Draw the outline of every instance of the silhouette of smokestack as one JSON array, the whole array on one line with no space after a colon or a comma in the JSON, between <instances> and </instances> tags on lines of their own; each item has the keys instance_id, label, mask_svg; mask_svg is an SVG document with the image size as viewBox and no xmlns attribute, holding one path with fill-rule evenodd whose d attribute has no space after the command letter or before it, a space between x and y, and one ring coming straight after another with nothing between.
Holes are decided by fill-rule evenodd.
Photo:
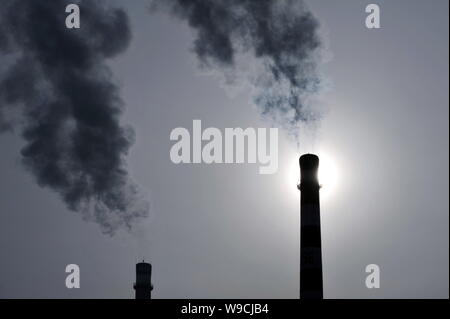
<instances>
[{"instance_id":1,"label":"silhouette of smokestack","mask_svg":"<svg viewBox=\"0 0 450 319\"><path fill-rule=\"evenodd\" d=\"M153 289L151 282L152 266L148 263L142 262L136 264L136 281L133 287L135 290L135 299L151 299L151 292Z\"/></svg>"},{"instance_id":2,"label":"silhouette of smokestack","mask_svg":"<svg viewBox=\"0 0 450 319\"><path fill-rule=\"evenodd\" d=\"M319 197L319 185L317 175L319 164L319 158L315 155L311 154L307 154L300 157L299 161L301 176L301 180L298 187L301 192L300 207L301 212L300 235L300 299L323 299L322 257L321 252L320 208Z\"/></svg>"}]
</instances>

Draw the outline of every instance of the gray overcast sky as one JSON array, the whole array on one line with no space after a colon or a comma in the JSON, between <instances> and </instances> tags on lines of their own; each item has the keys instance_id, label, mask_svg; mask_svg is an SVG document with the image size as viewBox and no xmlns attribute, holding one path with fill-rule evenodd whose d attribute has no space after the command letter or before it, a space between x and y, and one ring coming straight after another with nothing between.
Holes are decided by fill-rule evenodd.
<instances>
[{"instance_id":1,"label":"gray overcast sky","mask_svg":"<svg viewBox=\"0 0 450 319\"><path fill-rule=\"evenodd\" d=\"M162 13L148 14L146 0L116 1L117 5L126 8L131 18L133 38L130 48L111 63L127 109L122 121L136 128L136 140L129 157L129 166L133 176L149 193L152 206L151 217L142 223L133 235L122 232L111 238L102 234L96 224L83 222L79 215L69 212L53 192L38 187L20 163L21 138L13 134L0 134L1 155L0 160L0 298L132 298L135 262L144 258L153 264L154 298L297 298L299 277L298 221L298 195L292 173L298 155L293 145L281 134L278 174L259 176L256 165L174 165L169 158L171 129L178 127L191 128L193 119L201 119L204 127L266 127L245 91L229 96L218 78L201 73L191 49L194 34L185 24ZM366 1L353 0L337 1L308 1L311 10L321 22L321 31L331 56L322 69L332 84L321 100L326 111L315 138L306 151L324 152L334 161L339 176L334 190L322 203L322 230L325 298L448 298L449 153L448 46L448 1L376 1L381 7L381 30L369 30L364 26ZM81 289L68 290L65 286L65 265L75 263L81 267ZM365 265L376 263L381 267L381 289L365 288Z\"/></svg>"}]
</instances>

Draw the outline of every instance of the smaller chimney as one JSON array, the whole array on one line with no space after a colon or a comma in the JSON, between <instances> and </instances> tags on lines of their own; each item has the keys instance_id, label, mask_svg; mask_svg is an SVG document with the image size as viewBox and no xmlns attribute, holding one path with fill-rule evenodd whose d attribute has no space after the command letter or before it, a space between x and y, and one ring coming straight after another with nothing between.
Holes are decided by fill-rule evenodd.
<instances>
[{"instance_id":1,"label":"smaller chimney","mask_svg":"<svg viewBox=\"0 0 450 319\"><path fill-rule=\"evenodd\" d=\"M151 299L151 291L154 289L151 283L152 265L143 261L136 264L136 281L133 287L135 290L135 299Z\"/></svg>"}]
</instances>

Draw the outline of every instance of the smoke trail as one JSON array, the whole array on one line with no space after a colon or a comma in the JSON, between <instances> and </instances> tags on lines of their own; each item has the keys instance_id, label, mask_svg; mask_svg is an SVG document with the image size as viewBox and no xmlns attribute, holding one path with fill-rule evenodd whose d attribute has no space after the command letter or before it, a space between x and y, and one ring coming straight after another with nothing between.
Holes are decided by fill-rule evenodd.
<instances>
[{"instance_id":1,"label":"smoke trail","mask_svg":"<svg viewBox=\"0 0 450 319\"><path fill-rule=\"evenodd\" d=\"M120 125L119 120L123 103L119 95L118 88L111 80L111 72L106 63L107 59L118 55L128 47L131 38L128 18L124 11L110 7L99 1L86 0L70 1L79 5L81 12L81 28L69 30L65 25L65 8L70 2L65 0L3 0L0 9L0 56L2 60L0 68L0 128L9 129L19 126L26 144L21 153L24 165L35 177L40 186L50 188L60 195L69 209L81 213L84 219L97 222L104 233L112 235L121 227L130 228L134 220L148 215L148 204L140 198L137 185L129 178L126 167L125 157L133 140L133 131Z\"/></svg>"},{"instance_id":2,"label":"smoke trail","mask_svg":"<svg viewBox=\"0 0 450 319\"><path fill-rule=\"evenodd\" d=\"M307 9L301 0L190 0L154 0L152 8L168 10L173 15L187 21L190 27L197 31L194 46L194 51L203 66L216 68L227 74L241 71L237 61L238 56L248 54L262 65L262 69L253 71L248 75L255 89L254 99L263 114L272 118L296 137L299 125L317 118L318 114L308 107L309 98L320 88L320 78L317 71L317 55L321 44L317 32L319 23Z\"/></svg>"}]
</instances>

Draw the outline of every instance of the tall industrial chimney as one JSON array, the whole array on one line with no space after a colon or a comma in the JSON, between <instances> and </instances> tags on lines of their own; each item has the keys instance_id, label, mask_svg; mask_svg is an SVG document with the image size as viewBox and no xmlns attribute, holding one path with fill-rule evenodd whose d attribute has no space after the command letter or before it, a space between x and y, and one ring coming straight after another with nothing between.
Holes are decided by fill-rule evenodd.
<instances>
[{"instance_id":1,"label":"tall industrial chimney","mask_svg":"<svg viewBox=\"0 0 450 319\"><path fill-rule=\"evenodd\" d=\"M317 175L319 164L319 158L315 155L311 154L307 154L300 157L299 161L300 167L301 179L298 187L301 193L300 206L300 297L302 299L323 299L323 287L322 266L321 243L320 214L319 191L320 187L318 181Z\"/></svg>"},{"instance_id":2,"label":"tall industrial chimney","mask_svg":"<svg viewBox=\"0 0 450 319\"><path fill-rule=\"evenodd\" d=\"M135 299L151 299L151 291L154 289L151 283L152 265L143 261L136 264L136 281L133 287L135 290Z\"/></svg>"}]
</instances>

